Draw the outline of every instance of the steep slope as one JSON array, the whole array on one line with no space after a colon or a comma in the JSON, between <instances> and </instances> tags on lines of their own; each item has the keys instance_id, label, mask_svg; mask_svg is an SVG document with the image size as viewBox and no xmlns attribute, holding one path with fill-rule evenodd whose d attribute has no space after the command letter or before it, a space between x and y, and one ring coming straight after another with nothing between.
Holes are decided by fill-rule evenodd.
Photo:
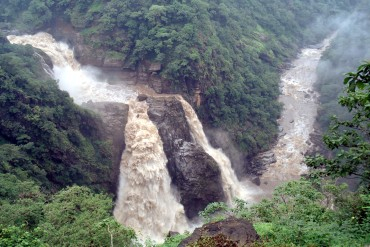
<instances>
[{"instance_id":1,"label":"steep slope","mask_svg":"<svg viewBox=\"0 0 370 247\"><path fill-rule=\"evenodd\" d=\"M109 188L111 183L110 179L111 165L111 154L108 145L100 135L101 121L90 113L76 106L66 92L59 90L56 82L50 79L43 69L39 56L32 47L10 45L4 37L0 37L0 150L0 172L13 174L22 179L28 176L48 190L54 190L69 185L76 184L94 186L101 188Z\"/></svg>"},{"instance_id":2,"label":"steep slope","mask_svg":"<svg viewBox=\"0 0 370 247\"><path fill-rule=\"evenodd\" d=\"M163 83L162 87L155 87L160 92L179 92L187 96L200 95L201 104L198 110L203 121L215 127L220 127L228 131L241 149L248 155L252 155L268 147L277 132L276 120L280 112L280 106L276 101L278 94L279 71L285 62L294 55L302 44L316 39L321 32L308 32L307 29L316 17L332 15L350 6L355 6L357 0L337 0L334 7L331 1L322 0L313 2L280 0L272 3L264 0L225 0L211 1L205 0L135 1L129 0L49 1L41 0L25 1L23 5L8 0L2 2L0 20L3 26L14 27L14 22L19 30L37 30L49 28L60 34L61 23L70 23L70 30L79 32L78 37L69 41L83 41L88 49L82 49L76 55L83 61L103 66L142 72L151 73ZM145 80L152 80L149 75Z\"/></svg>"}]
</instances>

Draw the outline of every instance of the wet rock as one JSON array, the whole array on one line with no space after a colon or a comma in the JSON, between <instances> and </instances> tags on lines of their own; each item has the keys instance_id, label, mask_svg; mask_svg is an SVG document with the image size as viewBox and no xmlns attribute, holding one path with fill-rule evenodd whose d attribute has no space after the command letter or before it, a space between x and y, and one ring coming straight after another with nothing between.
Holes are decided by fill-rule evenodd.
<instances>
[{"instance_id":1,"label":"wet rock","mask_svg":"<svg viewBox=\"0 0 370 247\"><path fill-rule=\"evenodd\" d=\"M176 186L181 198L180 202L184 205L186 216L190 218L197 216L199 211L204 209L210 203L216 201L225 201L225 196L222 187L222 183L220 170L215 160L204 151L202 147L193 142L182 105L175 97L162 97L158 98L148 97L147 102L149 106L148 115L151 120L157 127L163 143L164 151L168 160L167 166L174 185Z\"/></svg>"},{"instance_id":2,"label":"wet rock","mask_svg":"<svg viewBox=\"0 0 370 247\"><path fill-rule=\"evenodd\" d=\"M111 190L114 194L118 186L119 172L122 153L125 148L125 138L124 133L125 127L127 123L128 111L129 108L128 105L122 103L108 102L94 102L90 101L82 104L82 107L91 110L99 115L102 119L104 126L102 126L103 132L111 142L113 169L111 173L111 177L113 184Z\"/></svg>"},{"instance_id":3,"label":"wet rock","mask_svg":"<svg viewBox=\"0 0 370 247\"><path fill-rule=\"evenodd\" d=\"M173 231L169 231L169 234L168 232L167 237L171 237L181 234L179 232Z\"/></svg>"},{"instance_id":4,"label":"wet rock","mask_svg":"<svg viewBox=\"0 0 370 247\"><path fill-rule=\"evenodd\" d=\"M260 177L253 177L252 176L251 181L258 186L260 186L261 182Z\"/></svg>"},{"instance_id":5,"label":"wet rock","mask_svg":"<svg viewBox=\"0 0 370 247\"><path fill-rule=\"evenodd\" d=\"M266 168L266 166L276 162L277 161L275 155L272 151L268 151L259 154L251 160L250 165L251 169L252 169L259 172L255 172L260 176Z\"/></svg>"},{"instance_id":6,"label":"wet rock","mask_svg":"<svg viewBox=\"0 0 370 247\"><path fill-rule=\"evenodd\" d=\"M254 246L260 239L252 224L246 220L232 217L225 220L213 223L209 223L204 225L200 228L196 228L191 236L185 239L180 243L179 247L184 247L196 243L199 239L203 238L207 238L210 245L206 246L228 246L232 247L247 246Z\"/></svg>"},{"instance_id":7,"label":"wet rock","mask_svg":"<svg viewBox=\"0 0 370 247\"><path fill-rule=\"evenodd\" d=\"M148 97L148 96L144 94L140 94L137 96L137 100L140 101L145 101Z\"/></svg>"},{"instance_id":8,"label":"wet rock","mask_svg":"<svg viewBox=\"0 0 370 247\"><path fill-rule=\"evenodd\" d=\"M156 74L151 74L150 79L148 82L149 86L154 89L154 90L156 93L160 93L164 92L163 88L165 87L170 88L169 86L165 86L164 87L163 82L160 77Z\"/></svg>"},{"instance_id":9,"label":"wet rock","mask_svg":"<svg viewBox=\"0 0 370 247\"><path fill-rule=\"evenodd\" d=\"M119 68L123 67L123 63L121 59L114 58L107 56L105 56L103 62L102 66L104 67L108 67Z\"/></svg>"},{"instance_id":10,"label":"wet rock","mask_svg":"<svg viewBox=\"0 0 370 247\"><path fill-rule=\"evenodd\" d=\"M234 144L234 142L230 136L230 134L225 131L216 128L204 127L204 131L209 141L213 147L217 148L221 148L222 150L227 156L231 160L232 167L239 179L240 179L246 174L251 175L251 171L249 168L249 161L246 162L246 158L242 151L239 150Z\"/></svg>"},{"instance_id":11,"label":"wet rock","mask_svg":"<svg viewBox=\"0 0 370 247\"><path fill-rule=\"evenodd\" d=\"M43 51L40 49L35 48L35 49L37 52L37 54L39 54L47 66L52 70L54 66L53 65L51 58Z\"/></svg>"},{"instance_id":12,"label":"wet rock","mask_svg":"<svg viewBox=\"0 0 370 247\"><path fill-rule=\"evenodd\" d=\"M209 203L219 201L226 201L223 192L220 169L214 159L205 152L199 145L179 139L174 141L175 147L173 151L173 164L172 162L173 176L175 178L175 182L181 197L181 202L185 207L187 216L190 218L197 216L199 211L203 210Z\"/></svg>"},{"instance_id":13,"label":"wet rock","mask_svg":"<svg viewBox=\"0 0 370 247\"><path fill-rule=\"evenodd\" d=\"M162 67L161 63L151 63L148 70L150 71L148 72L159 72L162 68Z\"/></svg>"}]
</instances>

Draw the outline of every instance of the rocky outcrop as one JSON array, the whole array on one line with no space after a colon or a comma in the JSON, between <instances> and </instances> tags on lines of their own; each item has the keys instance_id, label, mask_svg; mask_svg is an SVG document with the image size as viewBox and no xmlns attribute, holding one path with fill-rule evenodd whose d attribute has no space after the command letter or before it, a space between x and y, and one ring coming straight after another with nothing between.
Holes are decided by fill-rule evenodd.
<instances>
[{"instance_id":1,"label":"rocky outcrop","mask_svg":"<svg viewBox=\"0 0 370 247\"><path fill-rule=\"evenodd\" d=\"M167 166L174 185L176 186L181 198L181 202L184 206L187 217L192 218L198 215L199 211L204 209L209 203L217 201L224 201L225 197L222 187L221 175L220 170L215 160L205 152L203 148L193 142L181 103L174 97L150 97L146 100L149 106L148 113L149 117L157 127L160 135L163 142L164 150L168 160Z\"/></svg>"},{"instance_id":2,"label":"rocky outcrop","mask_svg":"<svg viewBox=\"0 0 370 247\"><path fill-rule=\"evenodd\" d=\"M107 54L103 49L95 49L85 44L83 36L70 24L61 19L59 19L46 31L53 35L54 38L59 41L62 41L72 46L73 45L75 58L83 65L90 65L94 66L103 67L104 61Z\"/></svg>"},{"instance_id":3,"label":"rocky outcrop","mask_svg":"<svg viewBox=\"0 0 370 247\"><path fill-rule=\"evenodd\" d=\"M261 174L262 176L263 171L265 171L267 166L276 162L277 161L275 155L273 151L270 150L259 154L252 159L250 163L250 166L251 170L255 171L256 174L260 176Z\"/></svg>"},{"instance_id":4,"label":"rocky outcrop","mask_svg":"<svg viewBox=\"0 0 370 247\"><path fill-rule=\"evenodd\" d=\"M225 201L225 197L222 186L221 173L216 161L204 151L204 149L197 144L193 142L190 132L181 103L174 97L149 97L146 95L139 95L138 100L142 101L146 100L149 106L148 113L151 120L157 127L163 143L164 150L168 160L167 166L173 183L177 188L181 198L181 202L184 206L187 217L192 218L198 215L198 212L204 209L209 203L217 201ZM121 103L103 102L95 103L90 101L82 105L82 106L95 112L102 118L104 124L103 129L103 133L112 142L113 164L112 179L114 188L117 188L120 164L122 153L125 148L125 141L124 130L127 122L128 110L129 106Z\"/></svg>"},{"instance_id":5,"label":"rocky outcrop","mask_svg":"<svg viewBox=\"0 0 370 247\"><path fill-rule=\"evenodd\" d=\"M179 247L182 247L201 242L205 244L201 246L223 246L236 247L255 246L260 238L256 231L251 223L246 220L232 217L225 220L213 223L209 223L204 225L200 228L196 228L191 236L187 238L180 243Z\"/></svg>"},{"instance_id":6,"label":"rocky outcrop","mask_svg":"<svg viewBox=\"0 0 370 247\"><path fill-rule=\"evenodd\" d=\"M204 151L199 145L179 139L174 140L175 147L171 154L173 154L172 161L169 165L172 171L172 176L181 196L181 202L185 207L187 216L191 218L198 215L198 212L204 209L209 203L219 201L224 201L225 197L223 192L220 169L214 159L206 153Z\"/></svg>"},{"instance_id":7,"label":"rocky outcrop","mask_svg":"<svg viewBox=\"0 0 370 247\"><path fill-rule=\"evenodd\" d=\"M59 19L46 31L53 35L56 40L65 42L73 47L75 58L83 65L89 65L98 67L108 74L108 80L112 83L139 84L143 84L148 85L158 93L167 93L172 90L170 84L158 75L162 68L162 65L158 63L153 63L149 61L142 61L134 68L127 66L124 58L120 57L122 54L110 51L107 49L94 47L88 43L78 30L74 28L71 24ZM94 41L104 40L104 38L96 36L89 39L89 43L94 43Z\"/></svg>"},{"instance_id":8,"label":"rocky outcrop","mask_svg":"<svg viewBox=\"0 0 370 247\"><path fill-rule=\"evenodd\" d=\"M94 102L90 101L82 104L82 107L91 110L99 115L102 119L104 126L102 126L103 132L104 134L111 143L113 169L111 172L112 186L111 191L115 193L118 183L120 164L122 153L125 148L125 138L124 133L125 127L127 123L128 111L129 108L128 105L122 103L108 102Z\"/></svg>"}]
</instances>

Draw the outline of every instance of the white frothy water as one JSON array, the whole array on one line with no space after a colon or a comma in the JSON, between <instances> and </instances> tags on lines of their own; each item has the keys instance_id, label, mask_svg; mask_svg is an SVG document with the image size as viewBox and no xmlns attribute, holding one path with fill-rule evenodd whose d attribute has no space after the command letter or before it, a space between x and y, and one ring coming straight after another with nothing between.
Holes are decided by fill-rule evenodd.
<instances>
[{"instance_id":1,"label":"white frothy water","mask_svg":"<svg viewBox=\"0 0 370 247\"><path fill-rule=\"evenodd\" d=\"M125 131L126 148L122 156L120 174L120 181L118 197L114 211L115 218L124 225L132 227L140 233L144 238L149 237L154 240L158 241L162 241L169 231L175 231L182 232L189 228L185 216L183 207L174 196L171 190L170 184L171 180L166 167L167 159L163 149L163 145L156 126L151 122L147 114L148 105L144 102L139 102L131 101L129 110L128 121Z\"/></svg>"},{"instance_id":2,"label":"white frothy water","mask_svg":"<svg viewBox=\"0 0 370 247\"><path fill-rule=\"evenodd\" d=\"M323 41L319 48L311 48L303 49L297 60L293 61L292 68L288 69L281 77L281 90L282 94L278 100L284 104L284 109L281 119L277 120L282 128L282 132L275 147L272 150L276 158L276 163L271 164L261 178L262 186L266 191L272 190L274 186L282 182L294 179L298 179L307 169L304 163L304 155L308 150L310 146L310 135L314 130L314 125L317 113L318 105L317 99L318 95L314 90L314 84L317 80L316 69L322 54L326 50L334 36Z\"/></svg>"},{"instance_id":3,"label":"white frothy water","mask_svg":"<svg viewBox=\"0 0 370 247\"><path fill-rule=\"evenodd\" d=\"M187 121L191 130L192 137L218 164L221 171L224 192L229 202L236 198L242 199L249 202L253 201L251 195L255 193L251 188L250 190L246 188L245 184L243 184L238 180L232 167L229 158L223 153L221 149L216 149L211 146L203 130L203 127L197 116L195 112L188 102L187 102L180 96L177 97L181 103L185 113Z\"/></svg>"},{"instance_id":4,"label":"white frothy water","mask_svg":"<svg viewBox=\"0 0 370 247\"><path fill-rule=\"evenodd\" d=\"M120 222L135 229L142 238L149 238L161 242L170 230L182 232L189 229L183 207L176 199L170 185L171 181L166 166L167 160L163 150L162 142L155 126L149 119L147 115L147 106L145 102L131 102L130 107L127 126L125 131L126 149L122 157L117 205L114 211L115 218ZM99 79L102 75L99 69L87 66L83 67L75 60L72 49L62 42L57 42L50 34L44 33L18 36L11 35L7 37L11 43L24 45L28 44L43 51L51 58L53 65L52 75L59 83L60 88L67 91L74 99L79 104L90 100L95 101L106 101L127 103L130 98L136 97L137 93L123 86L115 85L110 85L105 81Z\"/></svg>"},{"instance_id":5,"label":"white frothy water","mask_svg":"<svg viewBox=\"0 0 370 247\"><path fill-rule=\"evenodd\" d=\"M99 69L89 66L81 66L74 58L73 50L66 44L62 42L58 42L48 33L41 32L34 35L26 35L18 36L12 35L6 36L11 43L24 45L28 44L45 52L51 59L54 66L53 69L53 75L54 79L58 80L60 89L67 91L75 101L78 104L91 100L96 102L99 101L109 101L126 103L131 98L137 96L134 91L119 85L110 85L105 81L98 78L102 75Z\"/></svg>"}]
</instances>

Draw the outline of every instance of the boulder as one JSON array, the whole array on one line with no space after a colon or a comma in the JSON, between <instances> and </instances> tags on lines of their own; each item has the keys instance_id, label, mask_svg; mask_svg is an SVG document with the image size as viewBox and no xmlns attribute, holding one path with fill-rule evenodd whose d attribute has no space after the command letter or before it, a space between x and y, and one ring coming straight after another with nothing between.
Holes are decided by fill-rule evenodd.
<instances>
[{"instance_id":1,"label":"boulder","mask_svg":"<svg viewBox=\"0 0 370 247\"><path fill-rule=\"evenodd\" d=\"M217 222L205 224L200 228L196 228L191 236L185 239L180 243L179 247L183 247L202 241L207 242L207 245L202 246L223 246L234 247L256 246L256 242L260 240L259 236L253 227L251 223L244 219L240 219L232 217L225 220Z\"/></svg>"},{"instance_id":2,"label":"boulder","mask_svg":"<svg viewBox=\"0 0 370 247\"><path fill-rule=\"evenodd\" d=\"M140 94L137 96L137 100L140 101L144 101L149 97L145 94Z\"/></svg>"}]
</instances>

